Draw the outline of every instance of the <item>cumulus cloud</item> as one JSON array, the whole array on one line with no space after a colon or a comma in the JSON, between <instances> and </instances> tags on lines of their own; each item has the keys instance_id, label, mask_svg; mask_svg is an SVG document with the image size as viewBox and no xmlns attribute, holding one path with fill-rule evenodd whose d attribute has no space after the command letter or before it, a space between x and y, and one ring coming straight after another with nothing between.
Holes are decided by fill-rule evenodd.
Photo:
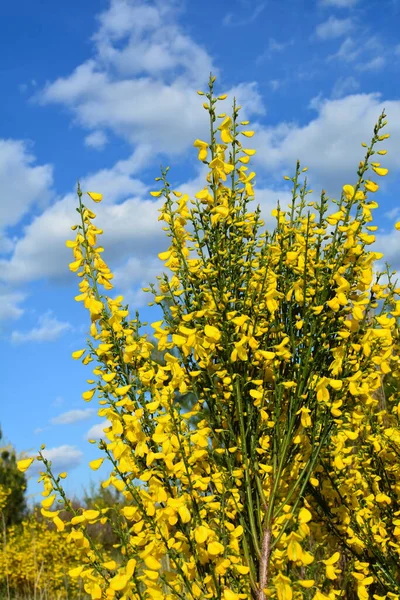
<instances>
[{"instance_id":1,"label":"cumulus cloud","mask_svg":"<svg viewBox=\"0 0 400 600\"><path fill-rule=\"evenodd\" d=\"M0 321L6 321L18 319L22 315L24 311L19 305L25 298L25 295L21 293L6 291L0 291Z\"/></svg>"},{"instance_id":2,"label":"cumulus cloud","mask_svg":"<svg viewBox=\"0 0 400 600\"><path fill-rule=\"evenodd\" d=\"M98 132L110 130L135 146L150 145L154 152L171 154L183 152L195 138L207 132L208 116L202 108L195 89L206 85L209 71L216 71L211 58L205 49L183 32L177 21L176 4L170 1L151 4L141 1L112 0L110 7L99 16L99 27L93 37L94 53L90 59L76 68L71 74L49 83L37 97L42 104L55 103L65 105L71 110L79 124L93 132L85 140L97 140ZM258 104L260 98L255 85L239 87L243 98L238 100L250 109L251 96L255 97Z\"/></svg>"},{"instance_id":3,"label":"cumulus cloud","mask_svg":"<svg viewBox=\"0 0 400 600\"><path fill-rule=\"evenodd\" d=\"M96 209L98 225L105 229L104 242L107 252L106 257L118 271L117 275L123 283L138 270L154 272L152 260L164 239L157 212L163 202L149 201L149 188L136 176L159 154L170 156L181 153L192 145L194 139L208 134L208 115L201 106L201 102L194 89L206 84L209 71L213 68L212 60L203 47L183 32L178 22L177 4L172 0L150 3L140 0L111 0L109 7L98 16L98 26L93 38L93 56L76 67L72 73L47 84L37 95L37 100L43 104L58 103L68 107L77 124L88 130L84 143L100 149L110 131L132 144L132 153L109 168L88 175L81 183L83 188L103 192L104 202ZM23 237L14 241L10 256L0 261L0 280L14 286L41 278L59 279L71 276L67 268L71 253L65 248L65 241L70 235L69 227L76 221L76 197L72 193L53 200L53 205L34 218L25 228ZM264 114L265 109L256 83L241 83L228 91L243 107L242 118ZM126 260L133 255L136 262L124 265Z\"/></svg>"},{"instance_id":4,"label":"cumulus cloud","mask_svg":"<svg viewBox=\"0 0 400 600\"><path fill-rule=\"evenodd\" d=\"M89 407L88 409L76 409L65 412L50 420L53 425L62 425L73 424L87 419L91 417L95 411Z\"/></svg>"},{"instance_id":5,"label":"cumulus cloud","mask_svg":"<svg viewBox=\"0 0 400 600\"><path fill-rule=\"evenodd\" d=\"M0 250L7 251L12 247L12 241L6 238L6 228L15 225L35 204L43 206L50 199L50 190L53 180L52 165L37 165L35 156L31 152L29 143L21 140L5 139L0 139L0 185L1 193L0 230Z\"/></svg>"},{"instance_id":6,"label":"cumulus cloud","mask_svg":"<svg viewBox=\"0 0 400 600\"><path fill-rule=\"evenodd\" d=\"M80 465L83 457L83 452L75 446L67 445L62 445L55 447L46 449L42 451L43 456L52 463L52 469L55 471L68 471Z\"/></svg>"},{"instance_id":7,"label":"cumulus cloud","mask_svg":"<svg viewBox=\"0 0 400 600\"><path fill-rule=\"evenodd\" d=\"M107 143L108 139L106 135L103 131L99 130L95 130L90 134L86 136L84 141L86 146L98 150L102 150Z\"/></svg>"},{"instance_id":8,"label":"cumulus cloud","mask_svg":"<svg viewBox=\"0 0 400 600\"><path fill-rule=\"evenodd\" d=\"M104 242L107 246L107 260L117 258L122 259L132 251L148 252L152 244L147 236L152 232L162 234L161 225L157 222L158 214L157 210L162 204L143 199L135 194L143 195L148 188L141 182L128 174L130 160L134 158L135 152L130 159L118 162L111 169L104 169L88 176L82 180L82 188L88 190L101 190L104 195L104 202L96 207L97 221L98 225L105 228ZM67 266L71 259L71 252L65 246L65 240L71 237L70 226L76 222L76 195L71 193L60 199L33 220L24 230L24 235L16 244L13 252L9 259L0 260L0 280L13 284L28 282L41 278L50 278L59 279L71 277ZM137 161L146 160L142 150ZM122 203L122 198L129 198Z\"/></svg>"},{"instance_id":9,"label":"cumulus cloud","mask_svg":"<svg viewBox=\"0 0 400 600\"><path fill-rule=\"evenodd\" d=\"M373 127L384 107L390 123L391 138L385 142L384 147L388 149L388 154L385 158L385 166L394 171L400 169L400 101L387 99L383 102L379 94L357 94L338 99L320 99L312 104L313 109L318 114L305 125L287 122L283 122L273 127L259 126L253 144L258 150L254 160L261 169L271 172L272 177L278 172L280 178L283 169L293 171L297 159L301 156L304 166L308 166L313 188L324 188L332 195L339 194L342 185L354 180L358 162L364 157L364 151L360 144L371 139L373 132Z\"/></svg>"},{"instance_id":10,"label":"cumulus cloud","mask_svg":"<svg viewBox=\"0 0 400 600\"><path fill-rule=\"evenodd\" d=\"M317 25L316 30L316 36L320 39L325 41L326 40L332 39L343 36L352 30L354 26L352 20L349 18L337 18L331 15L326 21Z\"/></svg>"},{"instance_id":11,"label":"cumulus cloud","mask_svg":"<svg viewBox=\"0 0 400 600\"><path fill-rule=\"evenodd\" d=\"M14 330L11 334L11 341L16 344L20 344L30 342L44 342L55 341L64 333L73 327L67 322L60 321L49 311L40 317L39 317L37 326L25 332L17 330Z\"/></svg>"},{"instance_id":12,"label":"cumulus cloud","mask_svg":"<svg viewBox=\"0 0 400 600\"><path fill-rule=\"evenodd\" d=\"M85 436L86 439L91 439L98 440L105 437L104 430L105 428L109 427L111 423L107 420L104 421L96 424L91 427L87 432Z\"/></svg>"},{"instance_id":13,"label":"cumulus cloud","mask_svg":"<svg viewBox=\"0 0 400 600\"><path fill-rule=\"evenodd\" d=\"M365 62L358 65L358 69L361 71L376 71L382 68L385 64L385 58L382 56L377 56Z\"/></svg>"},{"instance_id":14,"label":"cumulus cloud","mask_svg":"<svg viewBox=\"0 0 400 600\"><path fill-rule=\"evenodd\" d=\"M394 229L393 224L391 224L390 231L377 234L376 239L376 251L381 251L384 255L384 261L388 263L390 267L394 269L399 273L400 269L400 236L398 231Z\"/></svg>"},{"instance_id":15,"label":"cumulus cloud","mask_svg":"<svg viewBox=\"0 0 400 600\"><path fill-rule=\"evenodd\" d=\"M368 37L364 42L349 36L344 39L336 53L329 55L326 61L340 60L346 63L355 63L355 67L359 72L377 70L383 67L386 61L387 50L380 39L376 36Z\"/></svg>"}]
</instances>

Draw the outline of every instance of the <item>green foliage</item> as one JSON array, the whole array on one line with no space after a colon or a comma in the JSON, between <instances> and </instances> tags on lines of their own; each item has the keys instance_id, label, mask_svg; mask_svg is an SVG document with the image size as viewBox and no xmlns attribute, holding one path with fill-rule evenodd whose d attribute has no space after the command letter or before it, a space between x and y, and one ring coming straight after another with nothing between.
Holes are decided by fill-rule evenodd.
<instances>
[{"instance_id":1,"label":"green foliage","mask_svg":"<svg viewBox=\"0 0 400 600\"><path fill-rule=\"evenodd\" d=\"M27 510L25 495L26 485L26 476L18 470L17 465L16 454L14 448L9 445L1 447L3 436L0 428L0 485L6 489L10 490L3 512L4 520L6 527L20 523L23 519Z\"/></svg>"}]
</instances>

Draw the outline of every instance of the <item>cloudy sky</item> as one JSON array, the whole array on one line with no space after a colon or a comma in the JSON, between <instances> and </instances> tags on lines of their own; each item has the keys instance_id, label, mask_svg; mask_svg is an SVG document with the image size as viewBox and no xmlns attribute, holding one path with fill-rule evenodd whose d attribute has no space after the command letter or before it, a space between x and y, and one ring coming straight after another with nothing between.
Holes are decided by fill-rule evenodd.
<instances>
[{"instance_id":1,"label":"cloudy sky","mask_svg":"<svg viewBox=\"0 0 400 600\"><path fill-rule=\"evenodd\" d=\"M0 114L0 324L2 366L0 420L5 437L21 452L33 453L44 442L56 468L70 471L68 491L79 493L90 477L87 462L99 454L86 440L99 434L103 426L94 409L80 398L91 372L71 359L71 352L84 346L88 320L83 307L74 302L77 280L68 270L69 253L64 244L76 219L74 189L79 178L83 189L104 193L104 203L98 207L98 225L104 227L105 256L116 274L118 289L147 320L154 320L141 289L160 269L157 253L167 246L157 219L160 203L149 196L161 164L171 166L171 182L178 188L196 191L204 185L192 140L207 137L207 118L196 90L205 88L210 70L218 76L217 92L236 96L257 134L252 141L258 151L254 162L258 173L257 197L267 217L278 199L285 202L289 194L281 175L293 172L297 157L309 170L312 187L338 197L342 184L354 182L357 165L363 154L360 142L369 141L374 123L384 107L388 115L390 138L384 163L391 173L381 182L378 244L393 267L400 267L400 234L393 229L400 212L396 190L400 182L400 37L396 25L400 18L399 0L274 0L71 0L67 3L16 1L0 8L1 79ZM31 482L30 493L38 489Z\"/></svg>"}]
</instances>

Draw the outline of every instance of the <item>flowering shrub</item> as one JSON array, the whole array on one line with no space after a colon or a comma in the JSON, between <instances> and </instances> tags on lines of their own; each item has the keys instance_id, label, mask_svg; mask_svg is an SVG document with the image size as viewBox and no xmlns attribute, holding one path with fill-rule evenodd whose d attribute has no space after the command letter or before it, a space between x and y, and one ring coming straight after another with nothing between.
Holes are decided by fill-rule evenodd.
<instances>
[{"instance_id":1,"label":"flowering shrub","mask_svg":"<svg viewBox=\"0 0 400 600\"><path fill-rule=\"evenodd\" d=\"M292 178L292 200L288 208L279 206L273 212L277 224L271 232L265 229L259 206L253 206L255 173L248 166L255 151L246 145L253 134L234 101L232 115L217 115L216 104L227 96L214 97L212 77L204 106L210 117L210 140L195 140L199 160L209 168L204 186L193 198L171 189L165 168L152 195L166 198L160 217L171 243L159 256L167 271L149 288L164 317L151 325L164 361L154 361L151 344L138 315L132 319L122 297L110 298L113 277L97 241L102 232L78 187L80 223L73 227L77 237L67 243L74 255L69 268L80 277L78 301L89 311L91 323L87 348L74 352L72 357L95 367L83 400L99 399L99 415L110 422L99 445L100 456L89 464L96 471L106 459L111 469L103 487L113 486L123 494L124 504L75 512L64 492L61 477L53 473L42 452L44 493L43 512L81 553L80 566L70 571L72 577L81 578L91 599L194 599L231 600L369 598L400 598L400 440L398 391L387 399L382 393L384 376L399 377L399 293L390 271L376 272L382 255L370 249L375 240L372 211L378 206L373 196L380 186L373 180L388 173L375 158L386 153L379 144L389 136L382 133L386 115L380 115L353 184L345 184L339 200L329 199L323 190L319 201L309 201L309 191L299 163ZM119 556L108 562L92 541L87 525L111 520L118 539ZM73 515L67 522L51 507L57 497ZM190 393L195 400L185 412L177 397ZM87 192L92 201L101 202L101 193ZM19 467L27 469L33 459L25 459Z\"/></svg>"},{"instance_id":2,"label":"flowering shrub","mask_svg":"<svg viewBox=\"0 0 400 600\"><path fill-rule=\"evenodd\" d=\"M2 591L5 598L43 599L54 600L78 597L81 586L77 579L71 579L68 575L68 571L77 565L80 558L80 552L71 545L66 543L66 534L60 534L54 530L50 530L48 524L34 515L19 524L2 531L2 543L0 547L0 595ZM0 487L0 514L6 503L8 492Z\"/></svg>"}]
</instances>

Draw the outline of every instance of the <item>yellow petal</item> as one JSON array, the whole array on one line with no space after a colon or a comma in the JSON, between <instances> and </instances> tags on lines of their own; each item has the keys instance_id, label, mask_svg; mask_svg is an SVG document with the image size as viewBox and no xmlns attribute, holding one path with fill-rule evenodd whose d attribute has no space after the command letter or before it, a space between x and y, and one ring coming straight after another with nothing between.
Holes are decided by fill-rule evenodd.
<instances>
[{"instance_id":1,"label":"yellow petal","mask_svg":"<svg viewBox=\"0 0 400 600\"><path fill-rule=\"evenodd\" d=\"M72 354L72 358L74 359L78 359L81 358L86 351L86 349L81 349L83 350L78 350L73 352Z\"/></svg>"},{"instance_id":2,"label":"yellow petal","mask_svg":"<svg viewBox=\"0 0 400 600\"><path fill-rule=\"evenodd\" d=\"M198 544L201 544L205 542L211 532L207 527L201 525L196 528L194 533L195 539Z\"/></svg>"},{"instance_id":3,"label":"yellow petal","mask_svg":"<svg viewBox=\"0 0 400 600\"><path fill-rule=\"evenodd\" d=\"M372 181L366 180L365 183L365 189L371 192L375 192L379 189L379 185Z\"/></svg>"},{"instance_id":4,"label":"yellow petal","mask_svg":"<svg viewBox=\"0 0 400 600\"><path fill-rule=\"evenodd\" d=\"M115 389L115 393L120 396L122 396L126 394L132 386L133 385L127 384L129 385L121 386Z\"/></svg>"},{"instance_id":5,"label":"yellow petal","mask_svg":"<svg viewBox=\"0 0 400 600\"><path fill-rule=\"evenodd\" d=\"M353 198L355 191L353 186L349 185L344 185L343 188L343 192L347 199L350 200Z\"/></svg>"},{"instance_id":6,"label":"yellow petal","mask_svg":"<svg viewBox=\"0 0 400 600\"><path fill-rule=\"evenodd\" d=\"M109 585L111 589L115 591L119 591L121 590L126 586L128 582L128 578L124 575L120 574L118 574L110 580Z\"/></svg>"},{"instance_id":7,"label":"yellow petal","mask_svg":"<svg viewBox=\"0 0 400 600\"><path fill-rule=\"evenodd\" d=\"M65 523L59 518L61 517L56 516L53 520L53 522L56 526L57 530L60 532L64 531L65 527Z\"/></svg>"},{"instance_id":8,"label":"yellow petal","mask_svg":"<svg viewBox=\"0 0 400 600\"><path fill-rule=\"evenodd\" d=\"M87 193L92 200L97 203L99 203L102 199L102 195L101 193L91 192L87 192Z\"/></svg>"},{"instance_id":9,"label":"yellow petal","mask_svg":"<svg viewBox=\"0 0 400 600\"><path fill-rule=\"evenodd\" d=\"M154 197L160 197L162 194L162 190L158 191L154 191L150 192L150 195Z\"/></svg>"},{"instance_id":10,"label":"yellow petal","mask_svg":"<svg viewBox=\"0 0 400 600\"><path fill-rule=\"evenodd\" d=\"M399 220L396 224L395 222L395 229L400 231L400 222Z\"/></svg>"},{"instance_id":11,"label":"yellow petal","mask_svg":"<svg viewBox=\"0 0 400 600\"><path fill-rule=\"evenodd\" d=\"M17 462L17 467L19 471L24 472L29 468L34 461L34 458L26 458L28 459L23 459Z\"/></svg>"},{"instance_id":12,"label":"yellow petal","mask_svg":"<svg viewBox=\"0 0 400 600\"><path fill-rule=\"evenodd\" d=\"M89 390L83 393L82 394L83 399L86 401L90 401L92 398L95 392L95 389L91 389L93 390Z\"/></svg>"},{"instance_id":13,"label":"yellow petal","mask_svg":"<svg viewBox=\"0 0 400 600\"><path fill-rule=\"evenodd\" d=\"M85 520L90 521L91 521L97 518L100 514L101 513L97 510L85 510L84 512L83 510L82 516Z\"/></svg>"},{"instance_id":14,"label":"yellow petal","mask_svg":"<svg viewBox=\"0 0 400 600\"><path fill-rule=\"evenodd\" d=\"M310 588L314 585L315 581L316 580L310 579L312 580L298 580L297 583L304 588Z\"/></svg>"},{"instance_id":15,"label":"yellow petal","mask_svg":"<svg viewBox=\"0 0 400 600\"><path fill-rule=\"evenodd\" d=\"M72 272L76 272L80 267L83 261L81 260L83 259L79 259L70 263L69 262L69 267Z\"/></svg>"},{"instance_id":16,"label":"yellow petal","mask_svg":"<svg viewBox=\"0 0 400 600\"><path fill-rule=\"evenodd\" d=\"M160 561L158 561L155 557L151 556L147 556L144 560L145 563L148 568L152 570L159 570L161 567L162 566Z\"/></svg>"},{"instance_id":17,"label":"yellow petal","mask_svg":"<svg viewBox=\"0 0 400 600\"><path fill-rule=\"evenodd\" d=\"M308 523L312 518L311 512L306 508L304 507L300 510L299 514L298 519L300 523Z\"/></svg>"},{"instance_id":18,"label":"yellow petal","mask_svg":"<svg viewBox=\"0 0 400 600\"><path fill-rule=\"evenodd\" d=\"M380 176L383 176L387 175L388 171L389 170L385 168L381 168L375 167L373 169L376 174Z\"/></svg>"},{"instance_id":19,"label":"yellow petal","mask_svg":"<svg viewBox=\"0 0 400 600\"><path fill-rule=\"evenodd\" d=\"M217 556L223 553L224 551L224 546L219 542L215 542L208 543L207 549L208 553L212 556Z\"/></svg>"},{"instance_id":20,"label":"yellow petal","mask_svg":"<svg viewBox=\"0 0 400 600\"><path fill-rule=\"evenodd\" d=\"M334 564L338 561L340 557L340 553L339 552L335 552L329 559L321 561L326 565L329 566Z\"/></svg>"},{"instance_id":21,"label":"yellow petal","mask_svg":"<svg viewBox=\"0 0 400 600\"><path fill-rule=\"evenodd\" d=\"M221 334L219 330L215 327L210 325L206 325L204 330L205 334L207 337L212 339L215 341L219 341Z\"/></svg>"},{"instance_id":22,"label":"yellow petal","mask_svg":"<svg viewBox=\"0 0 400 600\"><path fill-rule=\"evenodd\" d=\"M68 571L68 575L73 578L78 578L84 569L84 566L78 566Z\"/></svg>"},{"instance_id":23,"label":"yellow petal","mask_svg":"<svg viewBox=\"0 0 400 600\"><path fill-rule=\"evenodd\" d=\"M101 459L97 459L90 462L89 465L92 470L97 470L100 468L104 461L104 458L99 458Z\"/></svg>"},{"instance_id":24,"label":"yellow petal","mask_svg":"<svg viewBox=\"0 0 400 600\"><path fill-rule=\"evenodd\" d=\"M52 506L56 497L56 495L54 494L42 500L42 504L43 508L48 509Z\"/></svg>"},{"instance_id":25,"label":"yellow petal","mask_svg":"<svg viewBox=\"0 0 400 600\"><path fill-rule=\"evenodd\" d=\"M114 373L109 373L102 375L102 379L107 383L111 382L116 376L116 375L115 371Z\"/></svg>"}]
</instances>

